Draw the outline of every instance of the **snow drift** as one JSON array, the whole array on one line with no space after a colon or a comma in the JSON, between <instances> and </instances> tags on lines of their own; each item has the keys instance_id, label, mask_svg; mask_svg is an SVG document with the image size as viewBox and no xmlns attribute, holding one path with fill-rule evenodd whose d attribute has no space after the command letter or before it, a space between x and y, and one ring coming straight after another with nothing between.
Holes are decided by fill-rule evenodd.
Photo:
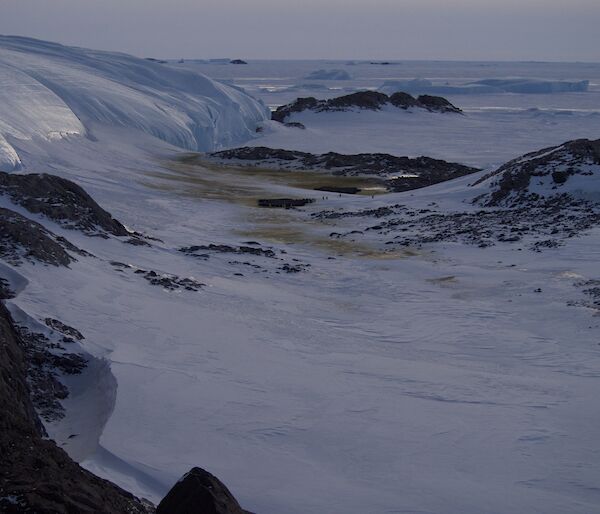
<instances>
[{"instance_id":1,"label":"snow drift","mask_svg":"<svg viewBox=\"0 0 600 514\"><path fill-rule=\"evenodd\" d=\"M20 163L14 144L21 139L63 137L69 135L86 135L93 123L137 129L177 146L191 150L213 150L247 141L255 132L257 124L268 117L268 108L239 89L216 82L196 72L122 54L75 48L26 38L0 36L0 80L3 86L0 90L0 168L16 169Z\"/></svg>"}]
</instances>

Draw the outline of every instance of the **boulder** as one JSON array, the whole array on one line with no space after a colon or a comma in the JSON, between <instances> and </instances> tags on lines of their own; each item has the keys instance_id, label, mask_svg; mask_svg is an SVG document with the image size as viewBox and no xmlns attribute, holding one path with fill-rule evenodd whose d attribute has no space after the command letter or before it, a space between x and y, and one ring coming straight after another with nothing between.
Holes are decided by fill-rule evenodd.
<instances>
[{"instance_id":1,"label":"boulder","mask_svg":"<svg viewBox=\"0 0 600 514\"><path fill-rule=\"evenodd\" d=\"M327 110L341 110L348 108L357 107L361 109L378 110L389 101L389 97L383 93L372 91L360 91L355 93L334 98L327 101Z\"/></svg>"},{"instance_id":2,"label":"boulder","mask_svg":"<svg viewBox=\"0 0 600 514\"><path fill-rule=\"evenodd\" d=\"M395 106L403 109L407 109L410 107L419 106L419 102L411 95L407 93L403 92L397 92L392 94L389 98L391 104Z\"/></svg>"},{"instance_id":3,"label":"boulder","mask_svg":"<svg viewBox=\"0 0 600 514\"><path fill-rule=\"evenodd\" d=\"M599 194L598 179L600 172L600 140L579 139L566 142L560 145L529 153L512 160L480 178L474 185L488 182L489 191L477 197L474 202L487 206L517 206L529 199L543 197L548 198L558 195L582 198L598 203ZM577 175L577 180L570 180Z\"/></svg>"},{"instance_id":4,"label":"boulder","mask_svg":"<svg viewBox=\"0 0 600 514\"><path fill-rule=\"evenodd\" d=\"M177 482L157 507L156 514L249 514L244 511L228 489L220 480L210 473L199 467L194 467Z\"/></svg>"}]
</instances>

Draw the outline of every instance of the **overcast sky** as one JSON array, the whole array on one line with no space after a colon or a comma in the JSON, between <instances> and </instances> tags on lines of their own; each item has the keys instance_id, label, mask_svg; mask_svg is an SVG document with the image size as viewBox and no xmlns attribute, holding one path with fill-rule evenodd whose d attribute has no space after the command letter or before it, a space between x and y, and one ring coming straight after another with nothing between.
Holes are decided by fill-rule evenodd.
<instances>
[{"instance_id":1,"label":"overcast sky","mask_svg":"<svg viewBox=\"0 0 600 514\"><path fill-rule=\"evenodd\" d=\"M600 0L100 0L0 0L0 34L36 37L75 45L126 52L141 56L168 57L314 58L343 59L581 60L600 61Z\"/></svg>"}]
</instances>

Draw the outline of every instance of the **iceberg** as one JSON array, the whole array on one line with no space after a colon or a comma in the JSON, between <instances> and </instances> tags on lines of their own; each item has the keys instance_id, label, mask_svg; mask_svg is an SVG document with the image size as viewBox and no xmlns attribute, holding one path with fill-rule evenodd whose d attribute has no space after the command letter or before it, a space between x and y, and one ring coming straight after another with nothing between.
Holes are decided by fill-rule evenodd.
<instances>
[{"instance_id":1,"label":"iceberg","mask_svg":"<svg viewBox=\"0 0 600 514\"><path fill-rule=\"evenodd\" d=\"M322 70L317 70L304 77L309 80L351 80L352 78L350 74L347 71L334 69L329 70L321 69Z\"/></svg>"},{"instance_id":2,"label":"iceberg","mask_svg":"<svg viewBox=\"0 0 600 514\"><path fill-rule=\"evenodd\" d=\"M531 94L546 94L568 92L584 92L588 90L589 81L556 81L529 79L485 79L463 84L436 84L426 79L409 79L405 80L386 80L378 90L389 95L399 91L417 94L451 95L466 94L474 95L481 94L499 94L508 93Z\"/></svg>"}]
</instances>

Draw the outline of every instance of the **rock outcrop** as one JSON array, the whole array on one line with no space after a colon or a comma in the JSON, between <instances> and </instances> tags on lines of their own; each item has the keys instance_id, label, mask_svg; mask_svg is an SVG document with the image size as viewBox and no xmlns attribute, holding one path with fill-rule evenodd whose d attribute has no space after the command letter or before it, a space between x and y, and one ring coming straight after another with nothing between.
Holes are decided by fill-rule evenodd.
<instances>
[{"instance_id":1,"label":"rock outcrop","mask_svg":"<svg viewBox=\"0 0 600 514\"><path fill-rule=\"evenodd\" d=\"M45 228L40 224L27 218L16 212L5 208L0 208L0 257L13 265L20 265L23 261L40 262L56 266L67 266L76 259L70 253L85 254L64 238L56 235Z\"/></svg>"},{"instance_id":2,"label":"rock outcrop","mask_svg":"<svg viewBox=\"0 0 600 514\"><path fill-rule=\"evenodd\" d=\"M352 109L381 110L386 104L406 110L410 108L420 108L431 112L450 113L461 113L461 110L442 97L423 95L416 98L407 93L397 92L389 96L387 94L375 91L360 91L355 93L326 100L319 100L313 97L298 98L294 102L278 107L272 114L272 119L282 123L292 114L309 110L315 112L347 111Z\"/></svg>"},{"instance_id":3,"label":"rock outcrop","mask_svg":"<svg viewBox=\"0 0 600 514\"><path fill-rule=\"evenodd\" d=\"M0 303L0 411L0 511L7 514L29 512L40 514L70 513L93 514L111 514L120 513L139 514L151 512L148 506L131 494L83 469L52 441L44 438L44 430L32 404L26 378L26 366L21 338L6 307Z\"/></svg>"},{"instance_id":4,"label":"rock outcrop","mask_svg":"<svg viewBox=\"0 0 600 514\"><path fill-rule=\"evenodd\" d=\"M224 484L210 473L198 467L194 467L177 482L157 507L156 514L251 514L241 508L239 504Z\"/></svg>"},{"instance_id":5,"label":"rock outcrop","mask_svg":"<svg viewBox=\"0 0 600 514\"><path fill-rule=\"evenodd\" d=\"M324 154L313 154L304 152L262 147L244 147L208 154L205 158L223 164L238 164L265 167L275 169L327 170L336 175L371 175L382 177L384 185L393 191L405 191L420 188L473 173L480 170L464 165L426 157L411 158L404 156L400 157L387 154L353 154L349 155L332 152Z\"/></svg>"},{"instance_id":6,"label":"rock outcrop","mask_svg":"<svg viewBox=\"0 0 600 514\"><path fill-rule=\"evenodd\" d=\"M474 185L488 182L491 191L476 198L475 203L487 206L521 206L526 202L559 195L588 200L596 203L600 201L600 140L577 139L557 146L544 149L524 155L507 163L478 180Z\"/></svg>"},{"instance_id":7,"label":"rock outcrop","mask_svg":"<svg viewBox=\"0 0 600 514\"><path fill-rule=\"evenodd\" d=\"M13 202L23 207L32 213L41 214L69 229L78 229L89 235L102 235L106 233L117 236L125 236L130 234L125 227L97 204L83 188L71 181L57 176L45 174L10 174L0 172L0 193L9 196Z\"/></svg>"}]
</instances>

